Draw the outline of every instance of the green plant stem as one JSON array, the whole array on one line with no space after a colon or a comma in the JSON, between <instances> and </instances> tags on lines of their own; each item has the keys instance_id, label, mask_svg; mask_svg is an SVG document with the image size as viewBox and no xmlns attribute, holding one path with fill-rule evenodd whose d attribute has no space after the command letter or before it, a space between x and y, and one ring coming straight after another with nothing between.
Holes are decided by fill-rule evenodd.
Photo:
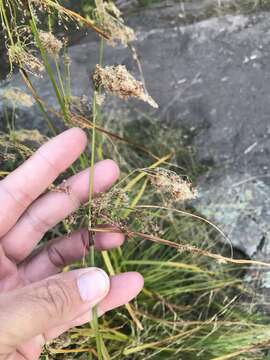
<instances>
[{"instance_id":1,"label":"green plant stem","mask_svg":"<svg viewBox=\"0 0 270 360\"><path fill-rule=\"evenodd\" d=\"M70 66L66 49L66 47L65 46L64 53L64 72L65 80L64 78L66 89L66 93L67 103L71 102L70 101L71 95L72 94L71 89L71 81Z\"/></svg>"},{"instance_id":2,"label":"green plant stem","mask_svg":"<svg viewBox=\"0 0 270 360\"><path fill-rule=\"evenodd\" d=\"M96 92L94 92L93 101L93 121L92 134L91 153L90 173L89 186L89 207L88 211L89 221L89 228L92 228L91 208L93 196L94 175L95 152L96 131L95 127L96 127L97 108L96 99Z\"/></svg>"},{"instance_id":3,"label":"green plant stem","mask_svg":"<svg viewBox=\"0 0 270 360\"><path fill-rule=\"evenodd\" d=\"M7 31L10 42L13 46L15 45L9 25L5 9L3 2L3 0L0 0L0 6L2 22L5 26ZM58 134L57 133L49 118L45 109L43 105L39 100L37 96L35 99L36 100L41 111L44 115L48 126L54 135ZM25 71L21 68L21 73L25 81L29 83L32 88L33 89L34 89L32 84L30 80Z\"/></svg>"},{"instance_id":4,"label":"green plant stem","mask_svg":"<svg viewBox=\"0 0 270 360\"><path fill-rule=\"evenodd\" d=\"M70 122L69 121L69 118L64 99L63 98L59 89L52 70L48 57L44 48L40 40L37 26L33 12L32 7L30 2L28 1L29 8L31 16L31 20L30 23L31 29L34 35L37 46L39 49L47 72L51 82L54 90L64 118L66 123Z\"/></svg>"},{"instance_id":5,"label":"green plant stem","mask_svg":"<svg viewBox=\"0 0 270 360\"><path fill-rule=\"evenodd\" d=\"M93 121L92 136L91 153L91 157L89 185L89 203L88 214L89 230L92 226L92 218L91 209L93 197L94 175L95 152L96 132L95 125L96 127L97 110L96 95L96 91L94 91L93 102ZM102 340L101 335L99 329L98 322L97 307L95 306L92 310L92 321L91 325L95 333L98 358L99 360L103 360L102 351ZM91 246L90 255L90 263L91 267L95 267L95 255L94 246Z\"/></svg>"},{"instance_id":6,"label":"green plant stem","mask_svg":"<svg viewBox=\"0 0 270 360\"><path fill-rule=\"evenodd\" d=\"M60 89L61 87L62 94L64 101L65 104L66 102L66 97L65 90L61 74L60 68L58 62L56 58L54 58L54 61L57 75L59 84L60 84Z\"/></svg>"},{"instance_id":7,"label":"green plant stem","mask_svg":"<svg viewBox=\"0 0 270 360\"><path fill-rule=\"evenodd\" d=\"M98 133L98 138L97 155L99 160L103 160L103 150L104 136L102 133ZM104 40L102 37L100 40L99 58L99 64L101 67L103 63L104 45ZM101 116L100 109L99 110L99 117ZM100 89L99 89L98 90L99 95L101 91Z\"/></svg>"},{"instance_id":8,"label":"green plant stem","mask_svg":"<svg viewBox=\"0 0 270 360\"><path fill-rule=\"evenodd\" d=\"M3 0L0 0L0 5L2 21L4 24L6 28L7 34L8 32L9 39L12 45L14 45L14 43L11 31L9 25L9 24L6 13L5 8L5 6Z\"/></svg>"},{"instance_id":9,"label":"green plant stem","mask_svg":"<svg viewBox=\"0 0 270 360\"><path fill-rule=\"evenodd\" d=\"M46 122L49 129L53 134L55 136L57 135L57 131L54 126L48 115L48 114L42 102L37 94L35 89L32 83L25 70L24 69L20 69L20 72L23 79L27 86L31 92L40 109L40 110L43 114Z\"/></svg>"}]
</instances>

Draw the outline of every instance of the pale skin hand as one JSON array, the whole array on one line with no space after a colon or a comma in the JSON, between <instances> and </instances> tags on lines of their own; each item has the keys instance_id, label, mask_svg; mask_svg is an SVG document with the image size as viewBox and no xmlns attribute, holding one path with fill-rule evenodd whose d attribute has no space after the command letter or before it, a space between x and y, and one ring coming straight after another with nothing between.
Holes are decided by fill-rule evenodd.
<instances>
[{"instance_id":1,"label":"pale skin hand","mask_svg":"<svg viewBox=\"0 0 270 360\"><path fill-rule=\"evenodd\" d=\"M41 147L31 158L0 182L0 354L0 360L35 360L39 358L44 343L58 336L72 327L87 323L90 319L91 313L90 308L97 304L99 315L128 302L139 293L143 285L143 279L139 273L125 273L109 278L103 270L90 268L61 273L63 267L83 257L89 247L89 236L85 228L70 235L57 238L43 246L36 248L44 233L74 211L88 199L89 179L89 168L67 180L65 184L69 192L45 192L49 185L67 168L75 161L85 148L87 140L83 131L76 128L64 132ZM117 165L111 159L96 163L94 170L94 194L107 190L117 180L119 173ZM124 242L123 234L116 233L100 233L95 235L95 245L97 249L108 249L119 246Z\"/></svg>"}]
</instances>

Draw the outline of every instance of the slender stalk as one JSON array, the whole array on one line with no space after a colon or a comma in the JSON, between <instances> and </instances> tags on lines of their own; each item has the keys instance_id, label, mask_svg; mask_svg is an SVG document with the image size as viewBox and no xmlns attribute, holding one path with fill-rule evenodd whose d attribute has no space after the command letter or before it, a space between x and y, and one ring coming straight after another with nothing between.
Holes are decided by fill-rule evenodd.
<instances>
[{"instance_id":1,"label":"slender stalk","mask_svg":"<svg viewBox=\"0 0 270 360\"><path fill-rule=\"evenodd\" d=\"M30 24L32 32L33 32L37 46L39 49L48 75L52 84L54 90L64 118L66 123L70 122L69 121L69 118L64 99L63 98L59 89L52 70L48 57L44 48L40 40L37 26L33 12L32 7L30 2L28 2L31 18Z\"/></svg>"},{"instance_id":2,"label":"slender stalk","mask_svg":"<svg viewBox=\"0 0 270 360\"><path fill-rule=\"evenodd\" d=\"M23 78L27 85L30 89L41 111L44 115L49 129L50 129L55 136L57 133L49 118L45 109L42 103L38 97L34 95L36 95L33 85L32 85L30 80L25 71L21 67L20 71ZM7 31L10 43L14 46L15 45L7 17L4 5L3 0L0 0L0 10L2 23L5 24L6 31ZM15 15L15 11L13 15L14 17Z\"/></svg>"},{"instance_id":3,"label":"slender stalk","mask_svg":"<svg viewBox=\"0 0 270 360\"><path fill-rule=\"evenodd\" d=\"M57 75L59 84L60 84L60 90L61 88L63 98L65 103L66 103L66 97L65 90L61 74L60 68L58 62L56 58L54 58L54 61Z\"/></svg>"},{"instance_id":4,"label":"slender stalk","mask_svg":"<svg viewBox=\"0 0 270 360\"><path fill-rule=\"evenodd\" d=\"M66 47L65 46L64 53L64 79L66 90L66 100L68 104L70 102L71 94L71 78L70 69L70 65L67 53Z\"/></svg>"},{"instance_id":5,"label":"slender stalk","mask_svg":"<svg viewBox=\"0 0 270 360\"><path fill-rule=\"evenodd\" d=\"M5 24L6 30L8 34L9 39L12 45L14 45L14 43L11 31L9 25L9 21L8 21L5 9L5 6L3 0L0 0L0 7L2 22Z\"/></svg>"},{"instance_id":6,"label":"slender stalk","mask_svg":"<svg viewBox=\"0 0 270 360\"><path fill-rule=\"evenodd\" d=\"M93 197L94 175L95 152L96 134L95 124L96 125L97 114L96 91L94 91L93 102L93 124L92 133L91 156L90 176L89 181L89 201L88 216L89 230L92 226L92 219L91 208ZM92 321L91 325L95 333L98 358L99 360L103 360L102 351L102 340L101 335L99 329L98 322L97 307L95 306L92 310ZM94 246L91 246L90 253L90 266L93 267L95 266L95 255Z\"/></svg>"},{"instance_id":7,"label":"slender stalk","mask_svg":"<svg viewBox=\"0 0 270 360\"><path fill-rule=\"evenodd\" d=\"M104 134L100 133L98 133L98 138L97 155L99 160L103 160L103 150ZM99 65L102 66L103 64L104 46L104 40L102 37L100 40L99 58ZM98 115L100 119L101 114L99 109ZM100 94L100 89L98 89L98 93Z\"/></svg>"},{"instance_id":8,"label":"slender stalk","mask_svg":"<svg viewBox=\"0 0 270 360\"><path fill-rule=\"evenodd\" d=\"M49 129L54 134L52 135L57 135L57 131L54 126L50 119L46 110L41 100L37 94L35 89L32 83L24 69L20 69L20 72L22 77L28 88L31 92L40 109L44 116L46 122Z\"/></svg>"},{"instance_id":9,"label":"slender stalk","mask_svg":"<svg viewBox=\"0 0 270 360\"><path fill-rule=\"evenodd\" d=\"M91 153L91 165L90 170L89 189L89 207L88 211L89 221L89 228L93 227L92 226L91 208L93 196L94 171L95 155L95 150L96 132L96 128L95 130L96 123L97 111L96 96L96 92L94 92L93 101L93 121L92 134Z\"/></svg>"}]
</instances>

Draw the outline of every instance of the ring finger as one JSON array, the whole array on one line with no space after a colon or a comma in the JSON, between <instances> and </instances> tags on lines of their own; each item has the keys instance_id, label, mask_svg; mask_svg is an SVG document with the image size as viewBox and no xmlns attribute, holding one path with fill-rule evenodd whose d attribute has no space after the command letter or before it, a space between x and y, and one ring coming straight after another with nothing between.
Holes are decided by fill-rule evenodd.
<instances>
[{"instance_id":1,"label":"ring finger","mask_svg":"<svg viewBox=\"0 0 270 360\"><path fill-rule=\"evenodd\" d=\"M50 241L46 244L38 248L27 258L19 265L19 274L24 283L35 282L55 274L62 270L65 266L69 265L81 259L87 255L89 248L91 244L95 245L95 248L99 250L108 250L115 247L121 246L124 241L124 235L118 232L109 232L97 233L92 239L87 229L81 229L68 236L63 236Z\"/></svg>"}]
</instances>

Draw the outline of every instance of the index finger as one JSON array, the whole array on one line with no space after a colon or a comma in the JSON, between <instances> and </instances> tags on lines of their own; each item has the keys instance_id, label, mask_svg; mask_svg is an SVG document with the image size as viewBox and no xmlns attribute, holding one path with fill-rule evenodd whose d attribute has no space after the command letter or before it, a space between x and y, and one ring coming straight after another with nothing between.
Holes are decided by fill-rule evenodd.
<instances>
[{"instance_id":1,"label":"index finger","mask_svg":"<svg viewBox=\"0 0 270 360\"><path fill-rule=\"evenodd\" d=\"M32 156L28 160L0 182L0 237L4 235L16 222L21 215L26 209L40 194L44 192L53 181L78 158L86 146L87 140L85 133L80 128L72 128L62 133L46 143Z\"/></svg>"}]
</instances>

